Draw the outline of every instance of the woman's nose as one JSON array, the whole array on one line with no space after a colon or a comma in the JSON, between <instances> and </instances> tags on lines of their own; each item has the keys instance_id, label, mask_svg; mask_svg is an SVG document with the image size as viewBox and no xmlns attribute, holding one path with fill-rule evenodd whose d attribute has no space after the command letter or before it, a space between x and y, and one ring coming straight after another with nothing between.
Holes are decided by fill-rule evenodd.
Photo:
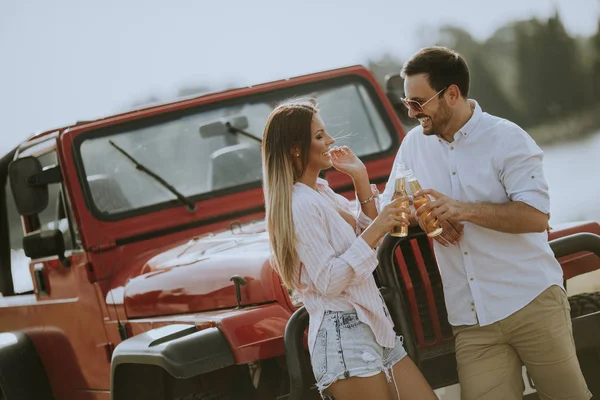
<instances>
[{"instance_id":1,"label":"woman's nose","mask_svg":"<svg viewBox=\"0 0 600 400\"><path fill-rule=\"evenodd\" d=\"M330 146L335 143L335 138L334 138L330 136L329 137L329 141L328 139L327 145Z\"/></svg>"}]
</instances>

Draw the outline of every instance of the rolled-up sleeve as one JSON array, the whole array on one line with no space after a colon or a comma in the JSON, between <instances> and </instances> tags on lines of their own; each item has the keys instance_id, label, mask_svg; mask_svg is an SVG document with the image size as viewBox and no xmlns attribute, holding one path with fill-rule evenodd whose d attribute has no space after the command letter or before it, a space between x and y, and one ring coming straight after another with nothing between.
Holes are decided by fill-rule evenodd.
<instances>
[{"instance_id":1,"label":"rolled-up sleeve","mask_svg":"<svg viewBox=\"0 0 600 400\"><path fill-rule=\"evenodd\" d=\"M316 205L309 202L298 202L293 205L293 217L297 241L297 246L296 250L300 260L318 291L324 296L333 297L339 296L348 286L362 282L372 274L378 263L375 251L361 238L357 237L348 249L338 255L332 246L328 237L329 227L322 213L327 211L321 209Z\"/></svg>"},{"instance_id":2,"label":"rolled-up sleeve","mask_svg":"<svg viewBox=\"0 0 600 400\"><path fill-rule=\"evenodd\" d=\"M362 210L358 210L358 216L356 220L357 234L359 234L363 232L373 221L372 219L365 214ZM360 207L360 202L359 205L358 207Z\"/></svg>"},{"instance_id":3,"label":"rolled-up sleeve","mask_svg":"<svg viewBox=\"0 0 600 400\"><path fill-rule=\"evenodd\" d=\"M496 148L501 150L498 159L500 163L500 178L510 200L523 202L546 214L550 214L550 203L547 183L543 171L543 151L525 131L515 126L511 126L506 142Z\"/></svg>"}]
</instances>

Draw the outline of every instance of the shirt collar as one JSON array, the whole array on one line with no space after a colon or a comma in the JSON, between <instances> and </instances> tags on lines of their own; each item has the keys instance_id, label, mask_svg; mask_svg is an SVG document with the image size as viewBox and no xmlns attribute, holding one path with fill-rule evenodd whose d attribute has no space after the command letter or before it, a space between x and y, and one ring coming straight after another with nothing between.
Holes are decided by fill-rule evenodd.
<instances>
[{"instance_id":1,"label":"shirt collar","mask_svg":"<svg viewBox=\"0 0 600 400\"><path fill-rule=\"evenodd\" d=\"M327 180L321 178L317 178L316 185L315 189L319 190L320 188L329 186ZM306 188L314 191L314 189L307 185L301 182L298 181L294 183L294 186L299 187L306 187Z\"/></svg>"},{"instance_id":2,"label":"shirt collar","mask_svg":"<svg viewBox=\"0 0 600 400\"><path fill-rule=\"evenodd\" d=\"M480 119L483 112L476 100L469 99L469 104L474 107L474 111L470 119L459 129L455 135L455 139L459 135L466 137L474 130L478 123Z\"/></svg>"},{"instance_id":3,"label":"shirt collar","mask_svg":"<svg viewBox=\"0 0 600 400\"><path fill-rule=\"evenodd\" d=\"M328 186L328 181L324 180L326 179L321 178L317 178L317 186Z\"/></svg>"}]
</instances>

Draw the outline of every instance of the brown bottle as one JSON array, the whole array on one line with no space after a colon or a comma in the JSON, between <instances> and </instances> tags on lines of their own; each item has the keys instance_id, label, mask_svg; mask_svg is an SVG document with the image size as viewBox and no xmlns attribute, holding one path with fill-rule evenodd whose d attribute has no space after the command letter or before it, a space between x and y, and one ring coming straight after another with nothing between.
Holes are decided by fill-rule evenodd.
<instances>
[{"instance_id":1,"label":"brown bottle","mask_svg":"<svg viewBox=\"0 0 600 400\"><path fill-rule=\"evenodd\" d=\"M395 191L392 197L392 201L400 197L403 197L408 195L406 191L406 178L403 176L395 179ZM406 237L408 234L408 226L404 225L397 225L392 228L390 234L391 236L400 237ZM398 205L401 207L409 208L409 201L407 196L405 201L400 202ZM406 213L402 212L398 215L406 219Z\"/></svg>"},{"instance_id":2,"label":"brown bottle","mask_svg":"<svg viewBox=\"0 0 600 400\"><path fill-rule=\"evenodd\" d=\"M413 175L411 170L408 170L407 177L408 183L410 190L413 195L413 203L415 211L425 204L431 202L430 198L426 195L414 197L414 193L415 193L422 189L421 186L415 176ZM437 217L431 220L427 223L425 223L425 220L429 214L428 212L427 214L423 214L418 218L420 226L424 229L428 237L433 237L437 236L441 234L443 230L439 223Z\"/></svg>"}]
</instances>

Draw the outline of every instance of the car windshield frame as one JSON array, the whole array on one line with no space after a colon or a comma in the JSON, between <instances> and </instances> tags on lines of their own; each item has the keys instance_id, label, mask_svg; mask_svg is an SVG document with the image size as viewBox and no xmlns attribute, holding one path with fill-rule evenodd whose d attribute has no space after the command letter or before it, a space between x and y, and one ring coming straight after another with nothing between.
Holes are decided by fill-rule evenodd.
<instances>
[{"instance_id":1,"label":"car windshield frame","mask_svg":"<svg viewBox=\"0 0 600 400\"><path fill-rule=\"evenodd\" d=\"M82 144L87 140L117 135L177 120L195 114L251 103L258 103L276 99L282 100L297 97L299 92L308 95L313 92L318 92L351 84L362 86L370 99L374 110L378 115L391 139L387 149L359 157L365 162L394 155L399 143L399 134L378 93L373 86L371 81L359 75L344 75L339 77L329 78L250 94L216 102L163 113L105 127L87 130L74 137L72 149L78 176L86 205L94 217L103 221L116 221L158 212L169 208L182 207L181 202L175 198L161 202L112 213L105 213L96 206L86 172L81 151ZM255 181L193 195L186 196L195 203L205 200L222 197L263 187L260 179Z\"/></svg>"}]
</instances>

